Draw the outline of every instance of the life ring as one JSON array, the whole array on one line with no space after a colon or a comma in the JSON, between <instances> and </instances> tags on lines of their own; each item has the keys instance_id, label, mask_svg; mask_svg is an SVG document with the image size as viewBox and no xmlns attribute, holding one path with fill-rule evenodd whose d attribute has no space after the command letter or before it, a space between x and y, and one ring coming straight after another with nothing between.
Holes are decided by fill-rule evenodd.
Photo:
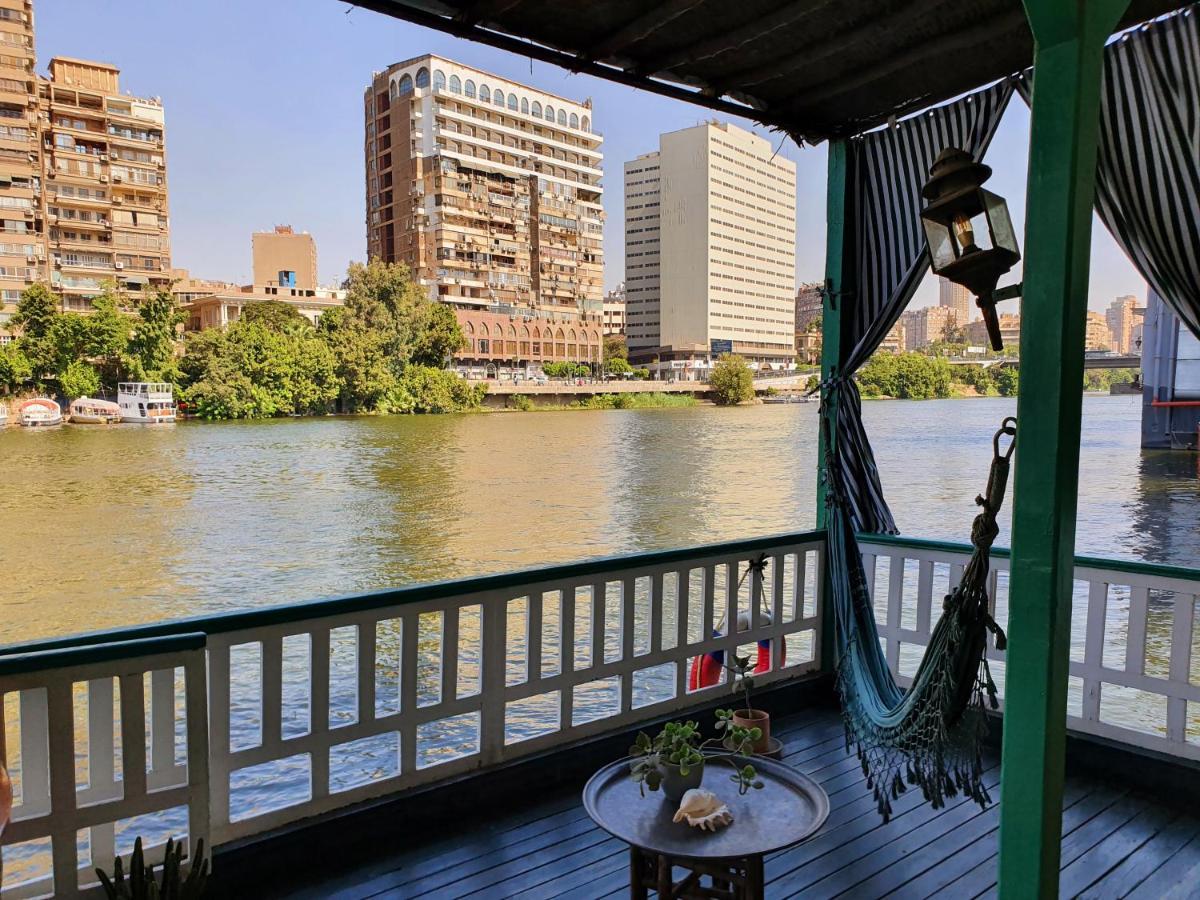
<instances>
[{"instance_id":1,"label":"life ring","mask_svg":"<svg viewBox=\"0 0 1200 900\"><path fill-rule=\"evenodd\" d=\"M694 692L703 688L711 687L719 683L724 668L725 650L717 650L694 657L691 661L688 682L689 692ZM761 674L771 670L771 639L762 639L757 642L757 654L753 674ZM739 631L749 630L748 616L744 613L740 613L738 619ZM786 640L781 649L781 667L786 661ZM721 631L717 630L713 632L714 639L723 636ZM764 620L770 625L770 615L764 615Z\"/></svg>"}]
</instances>

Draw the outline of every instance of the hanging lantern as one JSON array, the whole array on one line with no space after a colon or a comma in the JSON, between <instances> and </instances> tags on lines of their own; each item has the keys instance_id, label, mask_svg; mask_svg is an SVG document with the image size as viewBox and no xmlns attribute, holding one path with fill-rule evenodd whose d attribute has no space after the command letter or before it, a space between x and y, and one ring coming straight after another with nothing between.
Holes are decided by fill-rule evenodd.
<instances>
[{"instance_id":1,"label":"hanging lantern","mask_svg":"<svg viewBox=\"0 0 1200 900\"><path fill-rule=\"evenodd\" d=\"M997 281L1021 259L1005 200L981 187L993 172L989 166L976 162L962 149L946 148L930 168L930 178L921 191L928 204L921 214L934 272L970 290L983 314L993 350L1004 349L995 310ZM1005 298L1018 295L1006 289Z\"/></svg>"}]
</instances>

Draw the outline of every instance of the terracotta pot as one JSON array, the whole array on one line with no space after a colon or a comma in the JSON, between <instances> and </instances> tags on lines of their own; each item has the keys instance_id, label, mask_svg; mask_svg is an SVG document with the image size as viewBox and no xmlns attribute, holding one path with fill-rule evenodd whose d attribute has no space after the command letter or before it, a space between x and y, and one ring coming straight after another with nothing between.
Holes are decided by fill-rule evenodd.
<instances>
[{"instance_id":1,"label":"terracotta pot","mask_svg":"<svg viewBox=\"0 0 1200 900\"><path fill-rule=\"evenodd\" d=\"M752 709L734 710L733 717L733 723L737 726L747 728L758 728L762 731L759 740L751 745L755 753L765 753L769 749L770 731L770 715L764 711Z\"/></svg>"},{"instance_id":2,"label":"terracotta pot","mask_svg":"<svg viewBox=\"0 0 1200 900\"><path fill-rule=\"evenodd\" d=\"M703 761L697 764L690 765L686 776L681 774L680 766L667 763L660 763L659 768L663 776L661 786L666 797L677 804L687 790L700 787L703 777L704 765Z\"/></svg>"}]
</instances>

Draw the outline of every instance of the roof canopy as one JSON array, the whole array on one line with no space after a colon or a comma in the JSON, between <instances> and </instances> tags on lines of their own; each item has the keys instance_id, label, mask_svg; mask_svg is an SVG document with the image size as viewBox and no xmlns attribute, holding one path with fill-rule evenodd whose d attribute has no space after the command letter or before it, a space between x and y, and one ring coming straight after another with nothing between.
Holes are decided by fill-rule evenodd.
<instances>
[{"instance_id":1,"label":"roof canopy","mask_svg":"<svg viewBox=\"0 0 1200 900\"><path fill-rule=\"evenodd\" d=\"M579 71L686 100L787 130L796 138L811 141L855 134L1024 69L1032 62L1032 39L1021 0L544 0L350 0L357 5ZM1122 28L1186 5L1182 0L1131 0Z\"/></svg>"}]
</instances>

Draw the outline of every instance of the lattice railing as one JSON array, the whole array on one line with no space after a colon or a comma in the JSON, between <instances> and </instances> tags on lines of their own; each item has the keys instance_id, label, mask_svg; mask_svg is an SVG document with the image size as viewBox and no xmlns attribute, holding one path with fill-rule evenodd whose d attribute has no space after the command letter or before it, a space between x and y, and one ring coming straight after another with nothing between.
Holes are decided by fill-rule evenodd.
<instances>
[{"instance_id":1,"label":"lattice railing","mask_svg":"<svg viewBox=\"0 0 1200 900\"><path fill-rule=\"evenodd\" d=\"M1175 567L1078 557L1075 565L1068 693L1068 724L1073 730L1200 761L1200 633L1196 627L1200 574ZM904 685L915 671L942 608L942 598L958 583L969 554L968 546L872 535L859 537L869 584L872 588L878 628L888 663ZM1006 629L1008 621L1009 561L1007 551L994 552L988 586L996 620ZM989 636L988 655L993 674L1003 694L1005 657Z\"/></svg>"}]
</instances>

